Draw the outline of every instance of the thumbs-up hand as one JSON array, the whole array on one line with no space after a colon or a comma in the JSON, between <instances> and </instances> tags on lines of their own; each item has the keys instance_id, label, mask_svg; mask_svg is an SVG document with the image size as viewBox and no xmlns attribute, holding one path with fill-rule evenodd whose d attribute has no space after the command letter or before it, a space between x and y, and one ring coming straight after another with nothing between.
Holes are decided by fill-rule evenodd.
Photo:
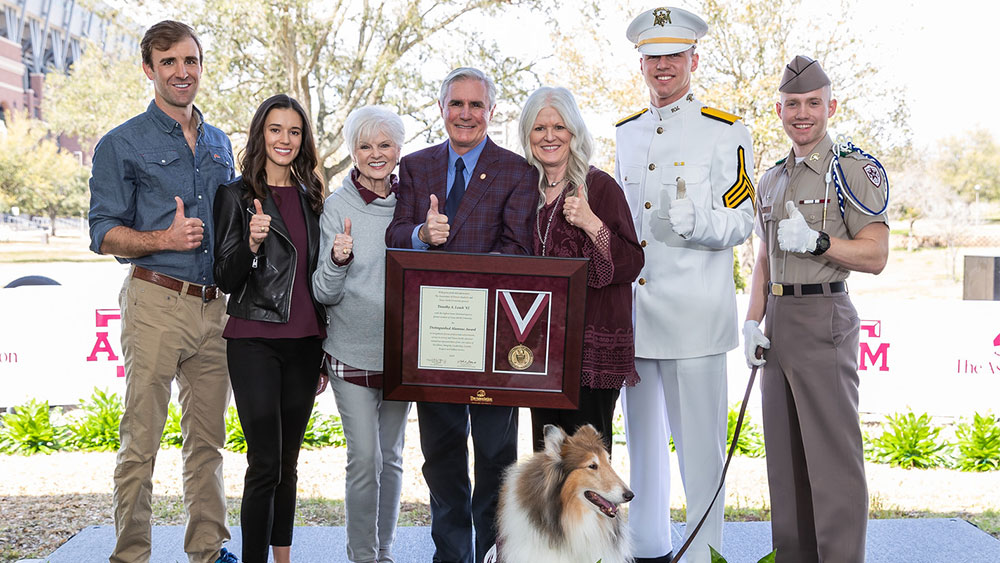
<instances>
[{"instance_id":1,"label":"thumbs-up hand","mask_svg":"<svg viewBox=\"0 0 1000 563\"><path fill-rule=\"evenodd\" d=\"M673 231L682 238L686 239L692 235L695 227L695 206L692 200L687 198L686 189L686 182L679 176L676 180L677 185L676 196L669 206L668 217Z\"/></svg>"},{"instance_id":2,"label":"thumbs-up hand","mask_svg":"<svg viewBox=\"0 0 1000 563\"><path fill-rule=\"evenodd\" d=\"M449 220L447 216L439 212L439 207L436 195L431 194L429 199L430 203L425 222L418 231L418 238L424 242L432 246L438 246L444 244L447 240L450 229Z\"/></svg>"},{"instance_id":3,"label":"thumbs-up hand","mask_svg":"<svg viewBox=\"0 0 1000 563\"><path fill-rule=\"evenodd\" d=\"M348 260L353 250L353 238L351 235L351 220L348 218L344 218L344 232L335 234L332 251L332 260L339 265L345 264Z\"/></svg>"},{"instance_id":4,"label":"thumbs-up hand","mask_svg":"<svg viewBox=\"0 0 1000 563\"><path fill-rule=\"evenodd\" d=\"M777 238L780 249L792 252L813 252L816 248L819 232L810 228L803 216L792 201L787 201L785 206L787 218L782 220L778 224Z\"/></svg>"},{"instance_id":5,"label":"thumbs-up hand","mask_svg":"<svg viewBox=\"0 0 1000 563\"><path fill-rule=\"evenodd\" d=\"M200 246L204 237L204 222L200 219L186 217L183 200L175 195L176 211L171 224L164 233L166 249L170 250L185 251L192 250Z\"/></svg>"},{"instance_id":6,"label":"thumbs-up hand","mask_svg":"<svg viewBox=\"0 0 1000 563\"><path fill-rule=\"evenodd\" d=\"M600 228L603 223L595 214L589 204L589 203L582 186L575 191L576 195L566 196L563 206L563 214L569 224L579 228L584 231L596 233Z\"/></svg>"},{"instance_id":7,"label":"thumbs-up hand","mask_svg":"<svg viewBox=\"0 0 1000 563\"><path fill-rule=\"evenodd\" d=\"M255 198L254 200L255 213L251 218L249 224L249 242L251 251L256 254L260 246L267 237L270 229L271 216L263 213L261 202Z\"/></svg>"}]
</instances>

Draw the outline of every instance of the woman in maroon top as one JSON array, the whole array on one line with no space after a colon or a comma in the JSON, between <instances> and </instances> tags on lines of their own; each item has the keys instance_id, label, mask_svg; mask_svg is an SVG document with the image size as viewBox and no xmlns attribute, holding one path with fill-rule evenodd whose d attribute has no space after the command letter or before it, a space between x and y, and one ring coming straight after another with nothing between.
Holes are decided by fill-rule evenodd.
<instances>
[{"instance_id":1,"label":"woman in maroon top","mask_svg":"<svg viewBox=\"0 0 1000 563\"><path fill-rule=\"evenodd\" d=\"M534 254L541 256L590 258L587 281L585 325L579 409L575 410L531 408L533 443L536 452L544 449L543 428L545 424L555 424L572 434L580 425L591 424L601 433L609 454L611 450L613 413L622 385L633 386L639 381L634 364L631 284L639 274L644 262L643 252L638 242L624 193L610 175L589 165L594 144L573 96L566 88L543 87L533 93L526 102L519 120L519 132L526 159L539 170L539 197L534 238Z\"/></svg>"},{"instance_id":2,"label":"woman in maroon top","mask_svg":"<svg viewBox=\"0 0 1000 563\"><path fill-rule=\"evenodd\" d=\"M243 563L267 562L269 544L276 563L289 563L294 519L298 455L317 392L326 386L321 380L322 342L325 335L325 308L313 299L311 277L316 268L320 238L318 220L323 204L323 185L316 172L317 154L309 122L301 104L284 94L264 100L252 119L241 165L243 177L220 187L213 202L216 234L214 274L219 287L230 296L227 309L230 317L223 334L227 341L227 357L232 387L247 446L247 467L241 510Z\"/></svg>"}]
</instances>

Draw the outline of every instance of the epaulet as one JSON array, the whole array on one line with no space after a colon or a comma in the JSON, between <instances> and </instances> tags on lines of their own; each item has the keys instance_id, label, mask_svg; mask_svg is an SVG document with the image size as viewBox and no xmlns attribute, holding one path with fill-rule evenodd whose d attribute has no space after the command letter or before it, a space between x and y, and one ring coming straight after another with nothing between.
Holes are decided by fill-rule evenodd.
<instances>
[{"instance_id":1,"label":"epaulet","mask_svg":"<svg viewBox=\"0 0 1000 563\"><path fill-rule=\"evenodd\" d=\"M617 122L615 126L617 127L629 122L637 118L643 114L648 111L649 108L645 108L628 116L624 118Z\"/></svg>"},{"instance_id":2,"label":"epaulet","mask_svg":"<svg viewBox=\"0 0 1000 563\"><path fill-rule=\"evenodd\" d=\"M741 117L721 110L709 107L703 107L701 111L702 115L725 123L731 125L742 118Z\"/></svg>"}]
</instances>

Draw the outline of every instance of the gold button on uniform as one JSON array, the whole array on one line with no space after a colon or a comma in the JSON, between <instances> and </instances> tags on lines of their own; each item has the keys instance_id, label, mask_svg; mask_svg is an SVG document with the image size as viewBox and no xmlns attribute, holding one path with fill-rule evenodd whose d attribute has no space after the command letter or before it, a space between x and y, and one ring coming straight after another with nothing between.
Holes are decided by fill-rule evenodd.
<instances>
[{"instance_id":1,"label":"gold button on uniform","mask_svg":"<svg viewBox=\"0 0 1000 563\"><path fill-rule=\"evenodd\" d=\"M655 165L654 163L650 163L648 167L649 170L651 171L655 170Z\"/></svg>"},{"instance_id":2,"label":"gold button on uniform","mask_svg":"<svg viewBox=\"0 0 1000 563\"><path fill-rule=\"evenodd\" d=\"M658 134L662 134L663 132L663 128L661 127L657 127L656 132Z\"/></svg>"},{"instance_id":3,"label":"gold button on uniform","mask_svg":"<svg viewBox=\"0 0 1000 563\"><path fill-rule=\"evenodd\" d=\"M644 278L639 278L638 281L639 285L645 285L646 281Z\"/></svg>"},{"instance_id":4,"label":"gold button on uniform","mask_svg":"<svg viewBox=\"0 0 1000 563\"><path fill-rule=\"evenodd\" d=\"M642 240L640 244L641 244L641 247L645 248L647 246L647 242L646 240Z\"/></svg>"},{"instance_id":5,"label":"gold button on uniform","mask_svg":"<svg viewBox=\"0 0 1000 563\"><path fill-rule=\"evenodd\" d=\"M651 202L647 202L649 201L645 202L644 206L646 209L650 209L651 207Z\"/></svg>"}]
</instances>

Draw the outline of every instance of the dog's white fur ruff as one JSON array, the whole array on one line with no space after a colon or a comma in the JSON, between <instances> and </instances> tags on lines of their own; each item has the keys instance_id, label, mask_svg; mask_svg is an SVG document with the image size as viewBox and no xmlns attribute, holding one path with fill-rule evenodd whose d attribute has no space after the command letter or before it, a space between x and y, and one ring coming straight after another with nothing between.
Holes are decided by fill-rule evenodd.
<instances>
[{"instance_id":1,"label":"dog's white fur ruff","mask_svg":"<svg viewBox=\"0 0 1000 563\"><path fill-rule=\"evenodd\" d=\"M615 563L626 563L632 560L626 527L617 511L617 506L632 499L632 494L611 466L599 434L589 425L583 427L569 439L559 427L547 425L545 429L546 450L510 467L505 476L498 509L499 563L506 563ZM604 510L584 495L587 490L596 493L609 503ZM571 478L575 471L583 472Z\"/></svg>"}]
</instances>

